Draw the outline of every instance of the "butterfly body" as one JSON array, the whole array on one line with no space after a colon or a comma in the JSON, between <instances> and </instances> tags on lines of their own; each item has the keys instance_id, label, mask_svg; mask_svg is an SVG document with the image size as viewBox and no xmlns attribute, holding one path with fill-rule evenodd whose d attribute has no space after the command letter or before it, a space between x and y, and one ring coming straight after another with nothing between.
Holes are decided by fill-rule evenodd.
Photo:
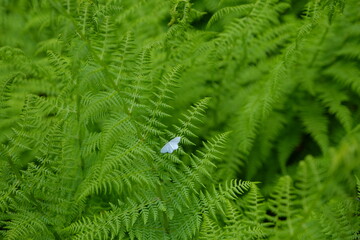
<instances>
[{"instance_id":1,"label":"butterfly body","mask_svg":"<svg viewBox=\"0 0 360 240\"><path fill-rule=\"evenodd\" d=\"M179 146L178 145L180 141L181 137L176 137L174 138L164 145L162 149L159 151L162 153L171 153L175 150L178 149Z\"/></svg>"}]
</instances>

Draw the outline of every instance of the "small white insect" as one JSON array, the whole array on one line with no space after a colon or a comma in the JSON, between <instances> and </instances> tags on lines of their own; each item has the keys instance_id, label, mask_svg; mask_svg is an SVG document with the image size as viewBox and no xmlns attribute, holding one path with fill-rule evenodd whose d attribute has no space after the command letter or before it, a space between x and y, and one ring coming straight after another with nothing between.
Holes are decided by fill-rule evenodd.
<instances>
[{"instance_id":1,"label":"small white insect","mask_svg":"<svg viewBox=\"0 0 360 240\"><path fill-rule=\"evenodd\" d=\"M178 149L178 144L180 141L181 137L176 137L174 138L164 145L162 149L159 151L162 153L171 153L175 150Z\"/></svg>"}]
</instances>

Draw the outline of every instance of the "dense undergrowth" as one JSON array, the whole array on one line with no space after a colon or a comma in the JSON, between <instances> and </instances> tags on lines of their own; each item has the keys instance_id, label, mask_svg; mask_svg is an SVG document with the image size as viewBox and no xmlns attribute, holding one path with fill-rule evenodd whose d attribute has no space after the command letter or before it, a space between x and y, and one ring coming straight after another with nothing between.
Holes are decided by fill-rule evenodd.
<instances>
[{"instance_id":1,"label":"dense undergrowth","mask_svg":"<svg viewBox=\"0 0 360 240\"><path fill-rule=\"evenodd\" d=\"M0 0L0 239L282 239L360 239L360 4L358 0L171 0L17 0ZM171 154L161 154L160 150L165 143L176 136L181 136L180 148Z\"/></svg>"}]
</instances>

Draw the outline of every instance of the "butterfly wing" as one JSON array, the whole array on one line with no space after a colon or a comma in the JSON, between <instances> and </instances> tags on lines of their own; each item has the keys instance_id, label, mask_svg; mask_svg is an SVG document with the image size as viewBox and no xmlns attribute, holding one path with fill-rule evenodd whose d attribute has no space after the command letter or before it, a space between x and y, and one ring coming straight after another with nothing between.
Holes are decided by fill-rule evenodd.
<instances>
[{"instance_id":1,"label":"butterfly wing","mask_svg":"<svg viewBox=\"0 0 360 240\"><path fill-rule=\"evenodd\" d=\"M170 143L168 143L164 145L160 152L163 153L172 153L173 151L171 147Z\"/></svg>"},{"instance_id":2,"label":"butterfly wing","mask_svg":"<svg viewBox=\"0 0 360 240\"><path fill-rule=\"evenodd\" d=\"M178 149L178 144L180 141L181 137L175 137L175 138L171 140L167 143L164 146L161 150L160 152L163 153L171 153L175 150Z\"/></svg>"},{"instance_id":3,"label":"butterfly wing","mask_svg":"<svg viewBox=\"0 0 360 240\"><path fill-rule=\"evenodd\" d=\"M180 137L176 137L169 142L169 143L172 149L173 152L175 150L178 149L179 146L178 145L180 141L181 138Z\"/></svg>"},{"instance_id":4,"label":"butterfly wing","mask_svg":"<svg viewBox=\"0 0 360 240\"><path fill-rule=\"evenodd\" d=\"M171 140L170 139L170 143L178 144L180 141L181 137L176 137Z\"/></svg>"}]
</instances>

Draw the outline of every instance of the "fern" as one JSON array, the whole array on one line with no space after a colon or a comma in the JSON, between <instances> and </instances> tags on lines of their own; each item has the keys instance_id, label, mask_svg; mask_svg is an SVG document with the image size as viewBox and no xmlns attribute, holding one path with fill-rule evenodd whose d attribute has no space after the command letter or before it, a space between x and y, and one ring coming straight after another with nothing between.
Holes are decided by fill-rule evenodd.
<instances>
[{"instance_id":1,"label":"fern","mask_svg":"<svg viewBox=\"0 0 360 240\"><path fill-rule=\"evenodd\" d=\"M35 0L31 1L1 1L0 9L0 140L0 239L320 239L359 239L359 151L360 147L359 114L359 5L355 0L318 1L238 0L167 1L153 0L146 1ZM162 146L174 137L181 137L179 148L171 153L160 153Z\"/></svg>"}]
</instances>

